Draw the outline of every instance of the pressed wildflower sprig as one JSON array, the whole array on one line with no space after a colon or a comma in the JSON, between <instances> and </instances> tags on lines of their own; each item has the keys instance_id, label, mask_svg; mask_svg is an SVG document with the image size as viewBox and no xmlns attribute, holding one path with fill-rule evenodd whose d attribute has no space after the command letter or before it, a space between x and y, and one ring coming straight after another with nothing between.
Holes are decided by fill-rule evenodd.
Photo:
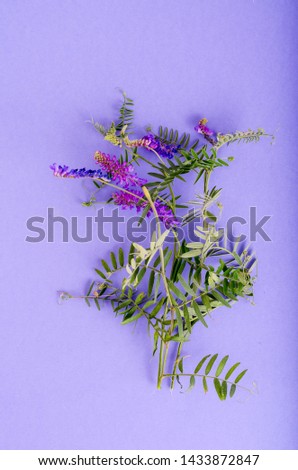
<instances>
[{"instance_id":1,"label":"pressed wildflower sprig","mask_svg":"<svg viewBox=\"0 0 298 470\"><path fill-rule=\"evenodd\" d=\"M228 355L221 358L217 353L204 356L191 371L185 371L185 357L182 352L184 343L188 341L195 326L208 328L208 318L218 309L230 308L241 298L252 298L256 261L254 253L239 240L233 243L228 242L227 234L217 229L218 218L223 208L219 200L221 188L210 187L210 178L217 167L228 167L234 157L220 158L218 151L221 146L235 142L252 142L268 135L262 129L226 134L216 133L207 126L207 119L203 118L194 127L193 137L189 134L162 127L155 134L150 127L143 136L131 136L133 120L133 101L125 95L118 119L107 128L93 121L94 126L104 139L123 153L118 156L95 151L94 160L99 170L70 169L66 166L51 165L55 176L66 178L91 178L98 191L104 186L111 187L110 202L124 209L134 209L139 215L140 221L146 217L155 217L156 226L148 246L132 243L127 251L121 246L110 254L109 260L101 259L101 265L95 269L96 276L84 298L89 307L93 301L98 309L108 300L124 325L144 321L153 334L153 355L158 355L157 389L166 380L172 389L176 382L181 386L188 380L190 390L199 382L206 393L211 384L221 401L232 396L238 388L254 392L240 384L247 370L242 370L239 362L230 364ZM180 203L181 195L177 193L173 183L179 182L179 189L190 175L194 175L194 185L202 188L200 193L196 188L196 198L188 203ZM199 218L194 231L196 239L191 241L177 231ZM143 165L149 169L145 180L135 170ZM168 364L171 348L175 349L175 358L172 364ZM63 291L60 299L69 299L75 297ZM83 205L91 205L97 201L93 194L91 200ZM203 144L197 139L198 133L203 139ZM119 284L119 275L122 271L122 280ZM178 212L183 209L184 213L179 217Z\"/></svg>"}]
</instances>

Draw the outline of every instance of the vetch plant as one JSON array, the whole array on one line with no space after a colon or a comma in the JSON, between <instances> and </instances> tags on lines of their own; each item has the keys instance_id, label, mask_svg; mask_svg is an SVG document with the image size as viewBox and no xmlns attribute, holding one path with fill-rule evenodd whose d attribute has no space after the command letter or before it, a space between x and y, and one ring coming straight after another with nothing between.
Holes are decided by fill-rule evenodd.
<instances>
[{"instance_id":1,"label":"vetch plant","mask_svg":"<svg viewBox=\"0 0 298 470\"><path fill-rule=\"evenodd\" d=\"M222 189L210 185L210 177L218 167L227 167L234 157L220 158L219 149L234 142L257 142L261 137L268 136L263 129L229 134L216 133L207 127L207 119L201 119L194 129L203 140L203 144L197 138L192 142L190 135L160 126L156 134L148 127L147 134L140 138L131 138L133 120L133 101L124 94L119 118L107 128L95 122L94 126L104 139L120 150L119 157L95 151L94 160L98 166L97 170L73 169L55 164L51 166L55 176L66 178L91 178L96 189L84 206L96 204L96 195L104 186L112 189L108 202L124 209L134 209L139 215L139 223L146 217L154 217L157 225L148 247L133 242L126 253L122 247L110 253L109 260L101 259L101 265L94 270L98 279L93 281L86 295L82 296L90 307L92 301L100 311L101 303L110 302L117 316L121 317L123 325L136 322L141 319L145 320L153 334L153 355L158 355L157 389L161 389L163 380L168 379L172 390L176 381L181 385L184 378L188 380L190 389L199 381L206 393L212 383L220 400L233 396L237 388L246 388L239 384L247 371L240 368L240 363L230 364L228 354L220 359L217 354L208 354L200 360L193 371L185 372L184 367L183 345L189 339L196 324L203 328L208 328L208 318L218 308L229 308L241 298L252 298L256 259L250 248L237 241L231 246L223 232L217 229L217 221L222 209L219 197ZM194 175L194 184L203 186L192 201L182 204L175 183L179 181L179 190L191 175ZM195 229L196 241L181 240L177 235L179 227L189 224L198 218L201 222ZM176 357L170 368L167 362L171 346L175 348ZM137 174L136 167L148 168L146 180ZM63 291L60 298L67 299L75 297ZM122 282L117 281L118 273L122 271ZM183 209L186 213L180 218L177 212Z\"/></svg>"}]
</instances>

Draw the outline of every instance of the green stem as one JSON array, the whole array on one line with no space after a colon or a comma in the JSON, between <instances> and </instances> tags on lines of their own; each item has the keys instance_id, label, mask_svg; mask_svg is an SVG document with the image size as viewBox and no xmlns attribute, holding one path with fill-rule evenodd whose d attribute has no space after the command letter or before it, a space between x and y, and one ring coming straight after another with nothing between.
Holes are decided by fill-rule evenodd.
<instances>
[{"instance_id":1,"label":"green stem","mask_svg":"<svg viewBox=\"0 0 298 470\"><path fill-rule=\"evenodd\" d=\"M161 274L165 288L166 293L168 299L165 307L164 318L164 322L167 318L168 304L170 307L171 315L173 315L173 309L174 309L165 271L165 264L163 250L161 245L159 249L161 264ZM157 388L160 389L163 376L168 353L169 343L164 344L165 342L161 340L160 347L159 362L158 373ZM161 231L160 222L156 208L149 192L145 185L142 189L146 198L149 202L157 221L157 229L158 237L161 238ZM173 326L171 323L170 332L171 336ZM162 335L165 333L163 328ZM165 352L163 351L165 347Z\"/></svg>"},{"instance_id":2,"label":"green stem","mask_svg":"<svg viewBox=\"0 0 298 470\"><path fill-rule=\"evenodd\" d=\"M207 169L204 174L204 194L207 195L208 191L210 175L210 173ZM205 209L202 214L203 220L203 227L206 231L208 228L208 223L206 215L206 209Z\"/></svg>"},{"instance_id":3,"label":"green stem","mask_svg":"<svg viewBox=\"0 0 298 470\"><path fill-rule=\"evenodd\" d=\"M170 388L173 389L174 387L175 380L177 368L180 357L183 343L181 341L178 346L176 356L172 373L171 382Z\"/></svg>"},{"instance_id":4,"label":"green stem","mask_svg":"<svg viewBox=\"0 0 298 470\"><path fill-rule=\"evenodd\" d=\"M120 190L137 198L142 201L147 202L146 199L145 199L138 195L133 193L132 192L125 189L119 186L115 185L114 184L104 180L100 178L95 178L97 179L103 183L118 190Z\"/></svg>"},{"instance_id":5,"label":"green stem","mask_svg":"<svg viewBox=\"0 0 298 470\"><path fill-rule=\"evenodd\" d=\"M147 159L143 156L137 153L134 153L131 148L126 145L126 150L132 154L130 155L133 155L132 159L128 162L131 163L138 160L139 159L143 160L145 162L154 168L159 169L161 169L156 165L152 163L153 162ZM143 147L147 149L147 150L151 150L151 149L147 147Z\"/></svg>"},{"instance_id":6,"label":"green stem","mask_svg":"<svg viewBox=\"0 0 298 470\"><path fill-rule=\"evenodd\" d=\"M175 261L177 258L179 254L180 248L180 244L178 236L176 232L174 231L173 230L173 234L175 238L174 244L174 248L173 259L171 270L170 279L172 279L173 271L174 271Z\"/></svg>"},{"instance_id":7,"label":"green stem","mask_svg":"<svg viewBox=\"0 0 298 470\"><path fill-rule=\"evenodd\" d=\"M106 185L121 191L126 193L142 201L147 203L147 200L140 196L130 191L125 189L120 186L114 185L114 184L104 180L100 178L97 178L95 179ZM164 202L167 206L170 203L158 195L157 198ZM156 211L155 212L156 216L159 221L159 217ZM92 194L96 194L100 189L100 188L94 193Z\"/></svg>"},{"instance_id":8,"label":"green stem","mask_svg":"<svg viewBox=\"0 0 298 470\"><path fill-rule=\"evenodd\" d=\"M144 147L148 150L151 151L157 156L160 161L161 161L162 165L164 165L164 162L158 153L153 149L149 147Z\"/></svg>"}]
</instances>

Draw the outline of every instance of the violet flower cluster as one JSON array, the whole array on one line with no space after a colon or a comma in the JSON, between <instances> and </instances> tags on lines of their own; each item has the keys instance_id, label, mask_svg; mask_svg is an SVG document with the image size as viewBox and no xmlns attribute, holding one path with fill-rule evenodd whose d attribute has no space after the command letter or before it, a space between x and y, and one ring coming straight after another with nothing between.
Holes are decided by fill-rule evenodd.
<instances>
[{"instance_id":1,"label":"violet flower cluster","mask_svg":"<svg viewBox=\"0 0 298 470\"><path fill-rule=\"evenodd\" d=\"M157 153L162 157L165 158L172 159L174 156L178 151L180 147L180 145L172 144L167 144L163 142L156 136L152 134L147 134L140 140L144 142L143 146L146 148L154 150Z\"/></svg>"},{"instance_id":2,"label":"violet flower cluster","mask_svg":"<svg viewBox=\"0 0 298 470\"><path fill-rule=\"evenodd\" d=\"M144 194L141 192L136 190L132 190L128 193L122 192L116 192L111 195L115 204L121 206L122 209L136 209L138 213L145 208L149 204L144 198ZM167 206L156 200L154 203L156 210L160 220L164 223L166 228L175 227L179 226L181 224L178 220L174 215L171 209ZM147 213L147 217L151 216L153 212L152 208L150 208Z\"/></svg>"},{"instance_id":3,"label":"violet flower cluster","mask_svg":"<svg viewBox=\"0 0 298 470\"><path fill-rule=\"evenodd\" d=\"M115 204L120 206L124 209L130 209L135 208L138 212L146 207L149 203L144 197L143 192L130 188L143 187L147 182L147 180L139 177L134 170L133 166L126 162L121 162L114 156L97 151L94 156L96 162L100 165L100 169L96 170L88 170L84 168L80 169L71 169L67 166L54 164L49 167L53 170L53 176L65 178L87 178L100 179L107 182L112 182L126 190L130 189L129 192L118 191L111 195ZM156 211L160 219L167 228L178 226L179 222L169 207L155 200ZM152 207L147 212L148 218L152 213Z\"/></svg>"},{"instance_id":4,"label":"violet flower cluster","mask_svg":"<svg viewBox=\"0 0 298 470\"><path fill-rule=\"evenodd\" d=\"M197 125L197 126L194 127L194 130L201 134L202 134L205 136L211 136L215 133L211 129L206 126L206 125L208 121L206 118L202 118L204 119L201 119Z\"/></svg>"},{"instance_id":5,"label":"violet flower cluster","mask_svg":"<svg viewBox=\"0 0 298 470\"><path fill-rule=\"evenodd\" d=\"M97 151L94 158L101 167L110 177L112 181L126 189L130 187L143 187L148 181L142 178L141 178L135 173L132 165L126 162L120 163L118 159L114 156ZM144 198L144 194L140 191L132 189L128 192L119 191L112 194L112 198L115 204L120 206L124 209L130 209L135 208L138 212L148 206L148 202ZM170 208L156 200L155 205L157 213L160 219L165 225L168 228L178 224L178 222ZM147 213L148 218L152 213L152 209L150 208Z\"/></svg>"},{"instance_id":6,"label":"violet flower cluster","mask_svg":"<svg viewBox=\"0 0 298 470\"><path fill-rule=\"evenodd\" d=\"M142 192L133 188L140 188L146 184L147 180L138 176L130 163L119 161L116 156L97 151L94 156L95 161L101 168L96 170L83 168L79 169L71 169L65 165L59 165L55 163L49 167L53 170L54 176L65 178L87 178L100 179L106 182L112 182L126 190L130 189L129 192L118 191L112 194L112 198L115 204L120 206L124 209L130 209L135 208L138 212L144 209L148 204ZM162 158L172 159L179 150L180 145L165 142L155 135L150 133L139 139L129 140L127 136L125 142L128 147L142 147L155 152ZM164 223L167 228L178 226L179 222L169 207L159 201L155 201L156 210L160 219ZM206 126L208 119L202 118L194 129L210 142L214 142L211 136L215 133ZM152 207L147 212L148 217L152 214Z\"/></svg>"}]
</instances>

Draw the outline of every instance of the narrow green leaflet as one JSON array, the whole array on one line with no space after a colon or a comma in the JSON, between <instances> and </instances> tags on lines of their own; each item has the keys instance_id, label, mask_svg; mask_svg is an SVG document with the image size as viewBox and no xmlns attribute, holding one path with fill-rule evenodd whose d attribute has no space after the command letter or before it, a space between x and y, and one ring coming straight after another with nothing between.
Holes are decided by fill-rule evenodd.
<instances>
[{"instance_id":1,"label":"narrow green leaflet","mask_svg":"<svg viewBox=\"0 0 298 470\"><path fill-rule=\"evenodd\" d=\"M229 308L231 308L231 306L229 302L220 295L217 291L213 290L211 293L211 295L223 305Z\"/></svg>"},{"instance_id":2,"label":"narrow green leaflet","mask_svg":"<svg viewBox=\"0 0 298 470\"><path fill-rule=\"evenodd\" d=\"M218 354L216 354L212 356L207 365L205 369L205 375L208 375L210 372L218 356Z\"/></svg>"},{"instance_id":3,"label":"narrow green leaflet","mask_svg":"<svg viewBox=\"0 0 298 470\"><path fill-rule=\"evenodd\" d=\"M223 399L222 390L222 388L220 382L217 378L214 378L214 382L213 380L214 386L218 396L220 399L221 400Z\"/></svg>"},{"instance_id":4,"label":"narrow green leaflet","mask_svg":"<svg viewBox=\"0 0 298 470\"><path fill-rule=\"evenodd\" d=\"M207 393L208 391L208 389L207 380L205 376L203 376L202 380L204 392Z\"/></svg>"},{"instance_id":5,"label":"narrow green leaflet","mask_svg":"<svg viewBox=\"0 0 298 470\"><path fill-rule=\"evenodd\" d=\"M190 391L195 385L195 376L192 375L190 378L189 386L188 391Z\"/></svg>"},{"instance_id":6,"label":"narrow green leaflet","mask_svg":"<svg viewBox=\"0 0 298 470\"><path fill-rule=\"evenodd\" d=\"M148 288L148 296L150 297L152 293L155 277L155 272L153 271L151 271L149 279Z\"/></svg>"},{"instance_id":7,"label":"narrow green leaflet","mask_svg":"<svg viewBox=\"0 0 298 470\"><path fill-rule=\"evenodd\" d=\"M109 273L111 272L111 269L105 260L101 260L101 262L105 270Z\"/></svg>"},{"instance_id":8,"label":"narrow green leaflet","mask_svg":"<svg viewBox=\"0 0 298 470\"><path fill-rule=\"evenodd\" d=\"M221 384L221 392L222 398L224 401L227 397L227 394L228 390L227 383L228 382L224 381Z\"/></svg>"},{"instance_id":9,"label":"narrow green leaflet","mask_svg":"<svg viewBox=\"0 0 298 470\"><path fill-rule=\"evenodd\" d=\"M230 390L230 397L232 398L235 393L236 389L236 385L234 384L232 384Z\"/></svg>"},{"instance_id":10,"label":"narrow green leaflet","mask_svg":"<svg viewBox=\"0 0 298 470\"><path fill-rule=\"evenodd\" d=\"M111 261L112 265L114 269L117 269L117 262L115 254L112 252L110 253Z\"/></svg>"},{"instance_id":11,"label":"narrow green leaflet","mask_svg":"<svg viewBox=\"0 0 298 470\"><path fill-rule=\"evenodd\" d=\"M191 332L191 323L189 315L189 313L188 309L186 305L184 305L183 310L185 322L187 329L189 332L190 334Z\"/></svg>"},{"instance_id":12,"label":"narrow green leaflet","mask_svg":"<svg viewBox=\"0 0 298 470\"><path fill-rule=\"evenodd\" d=\"M178 307L175 307L176 314L176 318L178 327L178 333L181 338L183 335L183 325L181 313Z\"/></svg>"},{"instance_id":13,"label":"narrow green leaflet","mask_svg":"<svg viewBox=\"0 0 298 470\"><path fill-rule=\"evenodd\" d=\"M133 322L137 320L141 317L144 316L144 312L142 311L140 312L136 315L135 315L123 320L121 323L123 324L121 325L125 325L129 323Z\"/></svg>"},{"instance_id":14,"label":"narrow green leaflet","mask_svg":"<svg viewBox=\"0 0 298 470\"><path fill-rule=\"evenodd\" d=\"M240 364L240 362L238 362L234 364L228 371L225 376L225 380L228 380L231 376L235 370Z\"/></svg>"},{"instance_id":15,"label":"narrow green leaflet","mask_svg":"<svg viewBox=\"0 0 298 470\"><path fill-rule=\"evenodd\" d=\"M164 305L165 299L163 298L162 297L153 309L151 313L150 314L150 318L152 318L156 316L160 311L163 305Z\"/></svg>"},{"instance_id":16,"label":"narrow green leaflet","mask_svg":"<svg viewBox=\"0 0 298 470\"><path fill-rule=\"evenodd\" d=\"M178 298L179 299L185 302L186 300L186 298L184 294L174 283L170 281L168 284L169 284L169 286L172 291Z\"/></svg>"},{"instance_id":17,"label":"narrow green leaflet","mask_svg":"<svg viewBox=\"0 0 298 470\"><path fill-rule=\"evenodd\" d=\"M188 294L194 297L198 296L197 295L196 291L193 290L185 280L181 274L178 274L178 278L185 290Z\"/></svg>"},{"instance_id":18,"label":"narrow green leaflet","mask_svg":"<svg viewBox=\"0 0 298 470\"><path fill-rule=\"evenodd\" d=\"M211 303L209 298L208 294L202 294L201 297L202 301L206 308L208 312L212 309Z\"/></svg>"},{"instance_id":19,"label":"narrow green leaflet","mask_svg":"<svg viewBox=\"0 0 298 470\"><path fill-rule=\"evenodd\" d=\"M207 355L201 359L197 366L196 367L194 371L194 374L197 374L200 370L205 362L210 356L210 354Z\"/></svg>"},{"instance_id":20,"label":"narrow green leaflet","mask_svg":"<svg viewBox=\"0 0 298 470\"><path fill-rule=\"evenodd\" d=\"M200 310L200 308L196 301L193 301L191 305L192 305L192 309L193 308L196 315L202 324L207 328L208 328L208 325L205 320Z\"/></svg>"},{"instance_id":21,"label":"narrow green leaflet","mask_svg":"<svg viewBox=\"0 0 298 470\"><path fill-rule=\"evenodd\" d=\"M124 253L122 248L120 246L118 253L118 257L120 266L123 267L124 265Z\"/></svg>"},{"instance_id":22,"label":"narrow green leaflet","mask_svg":"<svg viewBox=\"0 0 298 470\"><path fill-rule=\"evenodd\" d=\"M101 271L99 269L95 269L95 271L98 275L104 279L106 279L106 275Z\"/></svg>"},{"instance_id":23,"label":"narrow green leaflet","mask_svg":"<svg viewBox=\"0 0 298 470\"><path fill-rule=\"evenodd\" d=\"M223 370L225 366L227 361L228 361L229 357L227 354L220 362L216 370L215 375L217 377L219 377Z\"/></svg>"},{"instance_id":24,"label":"narrow green leaflet","mask_svg":"<svg viewBox=\"0 0 298 470\"><path fill-rule=\"evenodd\" d=\"M234 381L236 384L241 380L246 373L247 372L247 368L246 370L242 371L236 378Z\"/></svg>"},{"instance_id":25,"label":"narrow green leaflet","mask_svg":"<svg viewBox=\"0 0 298 470\"><path fill-rule=\"evenodd\" d=\"M181 257L182 258L192 258L198 256L200 256L202 252L202 250L200 249L194 249L196 250L191 250L187 252L182 254Z\"/></svg>"}]
</instances>

